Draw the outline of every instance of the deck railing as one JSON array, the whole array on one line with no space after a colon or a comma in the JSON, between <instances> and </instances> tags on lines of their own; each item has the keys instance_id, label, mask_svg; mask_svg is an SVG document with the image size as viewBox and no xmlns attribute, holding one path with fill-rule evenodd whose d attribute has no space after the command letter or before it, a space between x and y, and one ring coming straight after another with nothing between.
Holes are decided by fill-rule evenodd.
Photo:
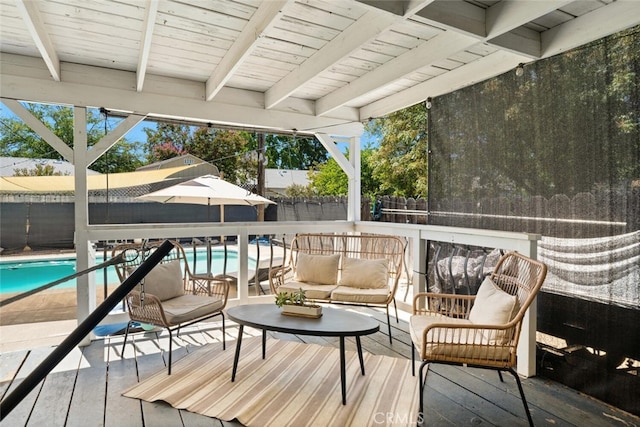
<instances>
[{"instance_id":1,"label":"deck railing","mask_svg":"<svg viewBox=\"0 0 640 427\"><path fill-rule=\"evenodd\" d=\"M304 232L337 233L366 233L387 234L403 237L407 243L407 256L406 281L411 287L411 294L426 290L427 253L429 242L437 241L455 244L514 250L533 258L537 258L537 242L541 236L533 234L429 225L385 223L378 222L324 221L322 222L259 222L167 224L139 224L91 225L86 228L86 243L84 247L88 251L91 246L89 242L140 239L190 239L197 237L233 236L237 244L238 258L237 285L237 296L229 300L228 306L271 301L272 297L250 292L248 260L250 236L290 236ZM529 376L535 374L535 341L536 321L535 316L527 315L523 328L523 335L520 341L518 371L522 375ZM85 312L89 314L91 301L95 301L95 296L91 294L89 281L78 280L78 312L83 313L82 303L86 304ZM80 257L83 241L76 238L78 251L78 269L88 268L90 257ZM397 299L398 307L407 312L411 312L411 300L406 301ZM114 314L111 322L116 323L124 321L124 314ZM529 313L536 313L535 303Z\"/></svg>"}]
</instances>

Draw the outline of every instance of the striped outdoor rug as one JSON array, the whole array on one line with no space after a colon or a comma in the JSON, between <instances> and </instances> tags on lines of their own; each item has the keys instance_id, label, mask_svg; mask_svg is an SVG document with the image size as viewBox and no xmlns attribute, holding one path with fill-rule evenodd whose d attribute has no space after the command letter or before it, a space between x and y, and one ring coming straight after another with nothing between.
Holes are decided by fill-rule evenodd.
<instances>
[{"instance_id":1,"label":"striped outdoor rug","mask_svg":"<svg viewBox=\"0 0 640 427\"><path fill-rule=\"evenodd\" d=\"M174 362L172 375L168 376L164 369L124 392L124 396L141 399L151 402L161 400L179 408L227 421L236 420L247 426L348 426L415 425L418 408L418 379L411 376L411 362L405 359L377 356L364 352L366 376L361 375L357 352L346 351L347 405L341 405L339 354L338 348L270 339L267 342L267 358L261 359L261 337L244 339L235 383L230 382L235 347L222 351L220 344L209 345Z\"/></svg>"}]
</instances>

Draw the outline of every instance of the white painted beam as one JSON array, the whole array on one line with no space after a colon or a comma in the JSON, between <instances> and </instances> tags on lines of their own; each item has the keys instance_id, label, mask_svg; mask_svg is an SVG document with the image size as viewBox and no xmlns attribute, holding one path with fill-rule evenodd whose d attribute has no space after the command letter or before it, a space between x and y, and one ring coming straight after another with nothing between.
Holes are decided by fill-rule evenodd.
<instances>
[{"instance_id":1,"label":"white painted beam","mask_svg":"<svg viewBox=\"0 0 640 427\"><path fill-rule=\"evenodd\" d=\"M485 12L483 8L461 0L450 0L444 1L433 2L426 7L418 11L416 15L439 27L469 35L481 39L486 37Z\"/></svg>"},{"instance_id":2,"label":"white painted beam","mask_svg":"<svg viewBox=\"0 0 640 427\"><path fill-rule=\"evenodd\" d=\"M348 85L334 91L316 101L316 115L322 115L328 113L354 99L366 94L367 92L375 90L419 69L449 57L457 52L477 43L476 39L460 34L448 31L440 34L428 41L392 60L384 64L352 82Z\"/></svg>"},{"instance_id":3,"label":"white painted beam","mask_svg":"<svg viewBox=\"0 0 640 427\"><path fill-rule=\"evenodd\" d=\"M42 138L70 163L74 163L74 158L73 149L70 147L56 135L28 110L17 101L13 99L4 98L0 98L5 105L28 126Z\"/></svg>"},{"instance_id":4,"label":"white painted beam","mask_svg":"<svg viewBox=\"0 0 640 427\"><path fill-rule=\"evenodd\" d=\"M144 92L135 92L135 73L66 63L61 64L66 77L63 82L54 82L43 76L41 69L45 68L39 59L0 53L0 92L4 97L35 102L74 105L101 106L114 111L148 113L149 117L159 118L166 117L181 120L208 122L245 127L260 127L269 129L290 131L295 128L302 132L312 132L323 129L332 135L352 136L354 131L360 134L362 130L357 110L353 108L342 108L322 117L315 116L315 102L306 100L289 98L272 110L264 110L264 93L225 87L213 101L204 101L204 83L149 75L146 80ZM97 81L101 82L100 86L94 85Z\"/></svg>"},{"instance_id":5,"label":"white painted beam","mask_svg":"<svg viewBox=\"0 0 640 427\"><path fill-rule=\"evenodd\" d=\"M51 75L55 81L61 81L60 62L57 53L50 39L38 9L38 2L27 0L16 0L17 9L22 17L32 38L48 68Z\"/></svg>"},{"instance_id":6,"label":"white painted beam","mask_svg":"<svg viewBox=\"0 0 640 427\"><path fill-rule=\"evenodd\" d=\"M145 0L145 16L143 24L142 38L140 44L141 48L138 57L136 91L141 92L143 88L150 53L151 47L151 42L155 25L159 2L158 0Z\"/></svg>"},{"instance_id":7,"label":"white painted beam","mask_svg":"<svg viewBox=\"0 0 640 427\"><path fill-rule=\"evenodd\" d=\"M489 39L506 33L529 22L547 14L572 2L575 0L555 0L551 1L541 0L536 1L501 1L496 3L487 9L486 14L486 38Z\"/></svg>"},{"instance_id":8,"label":"white painted beam","mask_svg":"<svg viewBox=\"0 0 640 427\"><path fill-rule=\"evenodd\" d=\"M117 127L102 138L93 146L87 155L87 165L91 165L93 163L118 141L139 123L145 119L146 115L132 114L119 123Z\"/></svg>"},{"instance_id":9,"label":"white painted beam","mask_svg":"<svg viewBox=\"0 0 640 427\"><path fill-rule=\"evenodd\" d=\"M335 159L338 164L342 169L350 180L354 177L355 173L354 167L339 149L332 138L328 134L316 133L315 136L322 144L327 150L331 156Z\"/></svg>"},{"instance_id":10,"label":"white painted beam","mask_svg":"<svg viewBox=\"0 0 640 427\"><path fill-rule=\"evenodd\" d=\"M619 0L555 27L542 33L542 57L552 56L626 29L638 24L638 18L640 14L640 1L634 0Z\"/></svg>"},{"instance_id":11,"label":"white painted beam","mask_svg":"<svg viewBox=\"0 0 640 427\"><path fill-rule=\"evenodd\" d=\"M275 0L262 2L243 30L217 66L212 74L206 82L206 100L212 100L220 90L233 75L233 74L242 64L245 60L256 48L259 40L273 27L283 13L283 11L289 0Z\"/></svg>"},{"instance_id":12,"label":"white painted beam","mask_svg":"<svg viewBox=\"0 0 640 427\"><path fill-rule=\"evenodd\" d=\"M487 56L402 91L372 103L360 109L360 119L365 120L386 115L390 113L423 101L428 97L433 97L454 91L478 82L486 80L514 68L521 62L525 62L527 58L523 56L502 51L498 51Z\"/></svg>"},{"instance_id":13,"label":"white painted beam","mask_svg":"<svg viewBox=\"0 0 640 427\"><path fill-rule=\"evenodd\" d=\"M299 88L319 74L354 51L360 48L362 44L374 39L377 35L402 18L386 13L382 14L376 10L371 10L365 14L294 70L269 89L265 94L265 107L269 110L289 96Z\"/></svg>"}]
</instances>

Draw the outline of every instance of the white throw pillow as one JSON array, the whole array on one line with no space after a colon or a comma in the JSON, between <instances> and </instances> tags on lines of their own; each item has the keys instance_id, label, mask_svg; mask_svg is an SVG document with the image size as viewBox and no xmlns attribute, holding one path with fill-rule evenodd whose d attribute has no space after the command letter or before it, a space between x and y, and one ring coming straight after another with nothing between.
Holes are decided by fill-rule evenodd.
<instances>
[{"instance_id":1,"label":"white throw pillow","mask_svg":"<svg viewBox=\"0 0 640 427\"><path fill-rule=\"evenodd\" d=\"M182 275L180 260L176 260L170 262L156 265L144 278L144 291L150 293L157 297L162 301L184 295L184 285Z\"/></svg>"},{"instance_id":2,"label":"white throw pillow","mask_svg":"<svg viewBox=\"0 0 640 427\"><path fill-rule=\"evenodd\" d=\"M387 259L363 259L344 257L343 262L341 278L339 282L340 286L352 287L366 289L378 289L388 287L389 272Z\"/></svg>"},{"instance_id":3,"label":"white throw pillow","mask_svg":"<svg viewBox=\"0 0 640 427\"><path fill-rule=\"evenodd\" d=\"M508 323L515 314L517 299L515 295L510 295L501 289L488 277L486 277L479 288L472 308L469 315L469 321L475 324L500 325Z\"/></svg>"},{"instance_id":4,"label":"white throw pillow","mask_svg":"<svg viewBox=\"0 0 640 427\"><path fill-rule=\"evenodd\" d=\"M336 285L340 255L312 255L300 252L297 256L296 270L294 280L302 282L309 282L328 285Z\"/></svg>"}]
</instances>

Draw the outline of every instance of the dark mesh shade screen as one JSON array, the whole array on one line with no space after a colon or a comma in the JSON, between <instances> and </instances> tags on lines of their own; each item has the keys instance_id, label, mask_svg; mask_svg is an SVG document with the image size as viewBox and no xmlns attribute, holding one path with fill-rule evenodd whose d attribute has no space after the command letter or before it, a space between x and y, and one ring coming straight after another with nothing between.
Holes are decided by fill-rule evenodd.
<instances>
[{"instance_id":1,"label":"dark mesh shade screen","mask_svg":"<svg viewBox=\"0 0 640 427\"><path fill-rule=\"evenodd\" d=\"M637 28L569 53L525 66L523 76L510 72L491 80L435 99L430 114L429 130L431 150L429 199L430 223L437 224L539 233L543 235L538 256L549 265L550 274L544 286L547 291L638 309L640 301L640 211L640 32Z\"/></svg>"}]
</instances>

